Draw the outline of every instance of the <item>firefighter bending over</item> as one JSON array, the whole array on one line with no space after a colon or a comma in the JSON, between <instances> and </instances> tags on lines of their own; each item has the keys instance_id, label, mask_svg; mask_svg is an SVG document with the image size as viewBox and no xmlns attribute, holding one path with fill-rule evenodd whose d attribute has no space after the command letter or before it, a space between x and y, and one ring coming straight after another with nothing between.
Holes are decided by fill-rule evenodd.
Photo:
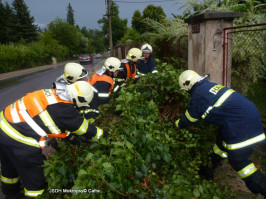
<instances>
[{"instance_id":1,"label":"firefighter bending over","mask_svg":"<svg viewBox=\"0 0 266 200\"><path fill-rule=\"evenodd\" d=\"M175 122L176 126L182 128L186 127L201 119L205 119L208 123L218 125L220 128L216 142L213 149L214 153L212 157L213 167L216 167L222 158L228 158L229 163L245 182L250 191L256 194L260 193L266 197L266 178L261 171L256 168L254 164L249 158L251 156L253 147L266 141L264 132L259 112L255 105L245 97L233 90L229 88L209 81L192 70L186 70L179 76L179 85L181 89L188 91L191 97L190 103L185 113L181 118Z\"/></svg>"},{"instance_id":2,"label":"firefighter bending over","mask_svg":"<svg viewBox=\"0 0 266 200\"><path fill-rule=\"evenodd\" d=\"M1 112L0 121L0 149L2 190L6 198L23 198L23 194L20 194L20 182L23 186L25 196L34 198L43 193L46 183L43 171L44 157L42 150L46 145L48 139L56 137L66 138L70 141L74 141L78 136L82 136L85 140L89 140L93 138L99 138L104 135L104 131L92 124L80 114L77 108L87 106L92 100L94 93L91 85L85 81L78 81L67 86L67 92L63 95L57 94L57 89L45 89L32 92L27 94L23 97L7 107Z\"/></svg>"}]
</instances>

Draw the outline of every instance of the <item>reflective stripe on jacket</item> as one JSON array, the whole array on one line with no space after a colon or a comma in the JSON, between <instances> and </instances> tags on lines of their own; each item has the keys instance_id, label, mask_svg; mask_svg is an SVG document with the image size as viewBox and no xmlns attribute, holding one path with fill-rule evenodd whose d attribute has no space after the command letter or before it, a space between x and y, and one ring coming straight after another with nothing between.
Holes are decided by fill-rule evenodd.
<instances>
[{"instance_id":1,"label":"reflective stripe on jacket","mask_svg":"<svg viewBox=\"0 0 266 200\"><path fill-rule=\"evenodd\" d=\"M255 105L244 96L226 87L203 79L203 80L195 84L190 92L191 96L189 106L184 115L180 119L178 123L178 127L183 128L190 125L201 119L205 119L208 123L217 125L221 128L221 132L224 142L224 147L229 150L233 150L257 144L265 140L265 136L259 112Z\"/></svg>"},{"instance_id":2,"label":"reflective stripe on jacket","mask_svg":"<svg viewBox=\"0 0 266 200\"><path fill-rule=\"evenodd\" d=\"M11 138L21 143L39 148L45 146L45 141L41 134L37 131L41 130L48 138L55 137L64 137L68 136L64 132L68 131L77 135L83 135L85 138L90 139L94 137L97 138L102 135L102 129L96 127L88 120L81 116L77 109L73 106L72 102L65 101L58 98L53 89L49 90L40 90L27 94L22 98L6 108L4 113L2 110L0 117L0 122L1 134L4 133Z\"/></svg>"},{"instance_id":3,"label":"reflective stripe on jacket","mask_svg":"<svg viewBox=\"0 0 266 200\"><path fill-rule=\"evenodd\" d=\"M67 101L59 99L59 98L56 94L54 89L42 89L44 90L39 90L32 93L29 93L25 96L14 103L8 106L5 110L5 115L6 119L13 123L25 122L25 120L22 116L21 113L22 109L25 109L27 111L31 118L41 113L41 117L45 122L49 123L49 120L51 120L48 115L50 115L48 113L44 112L48 105L50 105L61 102L65 103L69 103L72 104L72 102ZM19 105L23 103L25 106L25 108L20 107Z\"/></svg>"},{"instance_id":4,"label":"reflective stripe on jacket","mask_svg":"<svg viewBox=\"0 0 266 200\"><path fill-rule=\"evenodd\" d=\"M59 103L65 103L72 104L72 102L61 100L56 94L55 89L42 89L44 90L39 90L32 93L28 93L22 98L18 100L14 103L8 106L5 110L5 116L1 113L1 129L8 135L14 139L25 144L33 146L38 147L44 148L46 144L46 140L43 139L50 136L53 137L66 137L66 134L61 134L61 130L58 128L50 115L46 109L48 105ZM34 139L30 137L26 137L18 131L12 127L11 123L16 124L26 122L37 135L41 136L39 143ZM39 116L44 126L48 128L50 132L47 133L33 118L36 116Z\"/></svg>"},{"instance_id":5,"label":"reflective stripe on jacket","mask_svg":"<svg viewBox=\"0 0 266 200\"><path fill-rule=\"evenodd\" d=\"M98 81L102 81L107 82L112 85L111 86L109 89L109 93L110 92L112 91L114 86L114 82L112 78L111 77L104 74L102 75L98 75L96 72L95 74L91 76L88 82L92 85L93 85Z\"/></svg>"}]
</instances>

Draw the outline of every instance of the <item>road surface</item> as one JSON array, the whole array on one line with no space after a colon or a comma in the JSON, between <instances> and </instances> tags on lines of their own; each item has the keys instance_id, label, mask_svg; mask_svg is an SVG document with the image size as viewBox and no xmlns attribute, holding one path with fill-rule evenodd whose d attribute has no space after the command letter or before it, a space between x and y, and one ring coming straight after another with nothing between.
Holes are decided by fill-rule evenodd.
<instances>
[{"instance_id":1,"label":"road surface","mask_svg":"<svg viewBox=\"0 0 266 200\"><path fill-rule=\"evenodd\" d=\"M60 65L62 66L57 66L56 68L52 68L39 72L32 73L30 74L25 74L21 76L17 76L13 78L12 77L4 80L0 81L0 111L4 109L5 107L14 102L18 99L24 96L26 93L36 91L34 90L46 89L51 88L53 83L57 77L63 74L64 66L65 65ZM89 75L92 75L95 71L97 69L102 66L102 65L104 61L103 59L95 59L93 64L85 65L82 66L89 71Z\"/></svg>"}]
</instances>

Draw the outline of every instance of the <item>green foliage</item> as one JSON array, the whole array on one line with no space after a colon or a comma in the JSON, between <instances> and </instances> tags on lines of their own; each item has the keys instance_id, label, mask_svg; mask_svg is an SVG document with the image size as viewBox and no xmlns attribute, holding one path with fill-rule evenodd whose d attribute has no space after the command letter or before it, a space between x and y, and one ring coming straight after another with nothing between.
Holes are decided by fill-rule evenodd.
<instances>
[{"instance_id":1,"label":"green foliage","mask_svg":"<svg viewBox=\"0 0 266 200\"><path fill-rule=\"evenodd\" d=\"M12 4L14 16L13 16L11 24L12 27L10 35L12 43L13 42L18 42L22 39L28 42L36 41L37 37L37 25L34 24L34 17L30 16L30 13L24 1L25 0L14 0Z\"/></svg>"},{"instance_id":2,"label":"green foliage","mask_svg":"<svg viewBox=\"0 0 266 200\"><path fill-rule=\"evenodd\" d=\"M141 42L142 38L139 32L138 33L135 29L129 28L128 28L126 32L122 38L120 38L122 39L117 42L120 43L125 43L129 41L127 40L132 40L133 42L132 38L134 38L134 43L137 44Z\"/></svg>"},{"instance_id":3,"label":"green foliage","mask_svg":"<svg viewBox=\"0 0 266 200\"><path fill-rule=\"evenodd\" d=\"M178 64L184 66L188 65L182 60L187 59L187 55L181 52L177 54L178 49L172 47L179 45L183 36L187 34L187 25L183 19L188 17L206 12L210 10L241 12L243 13L243 17L234 19L234 24L235 26L265 23L265 9L266 3L262 1L246 0L240 2L237 0L226 0L222 1L218 0L203 0L205 1L194 0L182 1L183 5L180 9L183 9L183 17L178 17L171 19L166 18L163 22L158 22L151 19L145 22L156 30L152 35L153 40L157 40L152 47L155 49L160 49L156 57L173 64L172 60L177 60ZM233 35L233 50L228 55L232 54L231 87L244 94L247 90L250 83L254 83L260 78L265 77L266 70L265 65L266 60L265 53L265 24L264 26L238 29ZM164 55L165 50L160 52L161 46L167 46L168 55ZM184 45L181 45L182 49L186 49ZM259 31L254 29L262 29Z\"/></svg>"},{"instance_id":4,"label":"green foliage","mask_svg":"<svg viewBox=\"0 0 266 200\"><path fill-rule=\"evenodd\" d=\"M105 44L106 42L106 41L103 34L100 30L95 30L91 29L87 30L84 26L81 30L81 32L84 36L88 38L88 53L94 53L92 52L100 53L104 52L107 49Z\"/></svg>"},{"instance_id":5,"label":"green foliage","mask_svg":"<svg viewBox=\"0 0 266 200\"><path fill-rule=\"evenodd\" d=\"M74 12L74 11L70 3L69 2L67 9L67 19L66 20L69 24L74 26L75 25Z\"/></svg>"},{"instance_id":6,"label":"green foliage","mask_svg":"<svg viewBox=\"0 0 266 200\"><path fill-rule=\"evenodd\" d=\"M250 84L256 82L260 79L264 79L266 72L266 58L265 53L266 47L265 42L266 26L260 28L264 30L257 31L258 27L255 28L253 27L242 29L238 29L239 31L229 35L234 37L233 43L232 58L232 64L231 87L236 90L244 94L246 93L248 89Z\"/></svg>"},{"instance_id":7,"label":"green foliage","mask_svg":"<svg viewBox=\"0 0 266 200\"><path fill-rule=\"evenodd\" d=\"M17 45L13 44L7 45L0 45L0 73L8 72L16 70L38 66L44 64L51 64L52 60L51 57L54 56L56 57L58 61L62 61L64 59L68 58L69 53L67 48L58 44L57 41L53 40L47 35L45 34L41 41L37 42L33 42L26 45L19 44Z\"/></svg>"},{"instance_id":8,"label":"green foliage","mask_svg":"<svg viewBox=\"0 0 266 200\"><path fill-rule=\"evenodd\" d=\"M144 32L144 24L140 21L142 21L142 15L140 11L138 10L136 10L133 15L131 25L132 23L132 28L136 30L140 33Z\"/></svg>"},{"instance_id":9,"label":"green foliage","mask_svg":"<svg viewBox=\"0 0 266 200\"><path fill-rule=\"evenodd\" d=\"M11 8L7 2L5 5L3 5L1 0L0 1L0 35L0 43L4 44L11 41L10 35L10 29L12 18L14 17L14 13L13 13Z\"/></svg>"},{"instance_id":10,"label":"green foliage","mask_svg":"<svg viewBox=\"0 0 266 200\"><path fill-rule=\"evenodd\" d=\"M143 11L143 12L142 16L139 10L137 10L135 11L132 18L132 28L133 28L139 32L139 33L152 32L156 30L154 27L149 25L150 20L160 23L164 20L166 16L161 6L148 5ZM147 21L148 19L148 23Z\"/></svg>"},{"instance_id":11,"label":"green foliage","mask_svg":"<svg viewBox=\"0 0 266 200\"><path fill-rule=\"evenodd\" d=\"M215 135L216 128L198 123L197 128L193 127L185 130L175 129L172 123L187 107L189 96L178 88L178 77L181 71L176 71L172 66L164 63L158 63L158 69L160 73L147 75L138 80L137 84L129 83L128 87L123 88L119 96L113 95L109 104L101 107L101 115L95 120L98 126L109 129L109 137L98 140L93 140L91 145L83 144L79 148L60 143L61 151L51 156L45 164L45 173L49 189L56 188L61 189L66 188L76 190L90 189L100 191L92 193L66 193L62 192L54 194L47 192L43 193L43 198L233 198L232 193L225 188L220 188L210 181L202 180L198 173L199 167L209 163L209 156Z\"/></svg>"},{"instance_id":12,"label":"green foliage","mask_svg":"<svg viewBox=\"0 0 266 200\"><path fill-rule=\"evenodd\" d=\"M52 22L48 24L48 30L46 31L50 32L53 38L58 41L59 44L68 47L69 51L71 55L79 53L83 53L84 49L79 47L84 47L83 41L84 43L83 37L84 37L82 33L80 32L78 28L74 26L69 24L65 21L59 18L58 18Z\"/></svg>"},{"instance_id":13,"label":"green foliage","mask_svg":"<svg viewBox=\"0 0 266 200\"><path fill-rule=\"evenodd\" d=\"M112 35L113 44L114 46L116 45L118 40L120 40L123 36L127 29L127 19L121 19L119 16L119 12L118 7L114 1L111 1L110 11L111 13L111 17ZM109 30L108 17L106 16L105 18L105 16L101 19L97 21L99 22L97 23L102 24L102 33L108 37ZM107 12L108 14L108 11Z\"/></svg>"}]
</instances>

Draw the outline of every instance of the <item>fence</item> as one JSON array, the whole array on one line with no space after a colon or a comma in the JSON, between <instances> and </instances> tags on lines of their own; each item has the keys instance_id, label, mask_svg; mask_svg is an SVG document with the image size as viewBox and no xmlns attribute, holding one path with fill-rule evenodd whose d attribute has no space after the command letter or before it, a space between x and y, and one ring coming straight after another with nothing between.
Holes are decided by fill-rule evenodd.
<instances>
[{"instance_id":1,"label":"fence","mask_svg":"<svg viewBox=\"0 0 266 200\"><path fill-rule=\"evenodd\" d=\"M223 54L223 85L225 85L235 89L240 92L245 93L248 87L249 83L254 82L261 76L265 76L266 53L266 22L261 24L251 25L242 26L230 27L224 29Z\"/></svg>"},{"instance_id":2,"label":"fence","mask_svg":"<svg viewBox=\"0 0 266 200\"><path fill-rule=\"evenodd\" d=\"M188 61L188 36L186 35L182 35L184 36L180 36L177 40L175 39L159 41L157 41L157 46L161 49L160 53L158 52L156 57L164 61L165 62L169 63L178 68L180 68L187 69Z\"/></svg>"}]
</instances>

